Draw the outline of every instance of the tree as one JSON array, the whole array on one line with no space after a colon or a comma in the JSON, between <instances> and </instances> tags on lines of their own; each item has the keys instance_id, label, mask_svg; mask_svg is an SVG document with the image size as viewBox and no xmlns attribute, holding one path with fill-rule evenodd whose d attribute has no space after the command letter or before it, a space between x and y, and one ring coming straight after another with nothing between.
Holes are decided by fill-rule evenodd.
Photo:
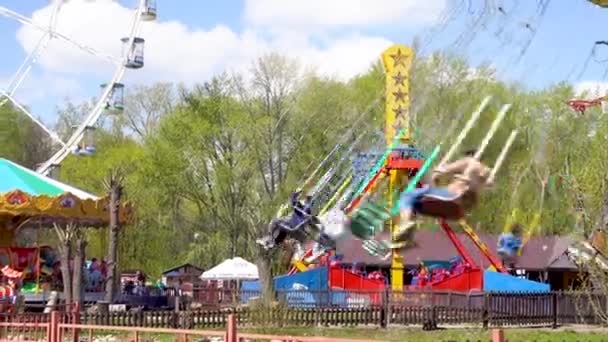
<instances>
[{"instance_id":1,"label":"tree","mask_svg":"<svg viewBox=\"0 0 608 342\"><path fill-rule=\"evenodd\" d=\"M172 112L176 102L174 85L170 83L156 83L150 86L143 85L135 86L127 91L125 98L125 112L117 118L121 125L125 126L140 139L144 139L155 129L163 115Z\"/></svg>"},{"instance_id":2,"label":"tree","mask_svg":"<svg viewBox=\"0 0 608 342\"><path fill-rule=\"evenodd\" d=\"M267 225L279 204L284 203L288 197L287 192L292 191L298 186L298 179L302 177L307 165L331 149L351 118L354 108L341 98L347 98L347 91L343 85L333 81L312 76L302 78L299 67L295 62L277 54L270 54L257 59L251 70L252 77L249 83L238 77L235 84L240 102L243 104L246 115L245 120L247 129L242 132L251 151L249 155L250 166L256 168L252 184L252 201L258 205L247 212L248 230L252 237L258 237L267 232ZM265 299L269 301L272 291L272 266L273 254L258 247L257 254L257 263ZM332 116L332 126L328 131L327 118L329 112Z\"/></svg>"},{"instance_id":3,"label":"tree","mask_svg":"<svg viewBox=\"0 0 608 342\"><path fill-rule=\"evenodd\" d=\"M86 244L87 246L86 235L82 230L76 230L73 239L74 239L73 244L73 265L72 288L72 301L80 308L82 307L84 290L83 285L84 280L83 271L85 266Z\"/></svg>"},{"instance_id":4,"label":"tree","mask_svg":"<svg viewBox=\"0 0 608 342\"><path fill-rule=\"evenodd\" d=\"M106 279L105 298L107 302L113 303L116 297L116 290L118 287L118 271L117 267L118 259L118 235L120 231L120 225L119 214L121 200L123 189L123 184L124 176L121 170L116 169L111 171L108 175L104 185L109 195L110 222L109 233L109 240L107 257L108 273L108 278Z\"/></svg>"},{"instance_id":5,"label":"tree","mask_svg":"<svg viewBox=\"0 0 608 342\"><path fill-rule=\"evenodd\" d=\"M51 154L53 145L47 133L38 126L28 117L13 106L11 102L5 102L0 108L0 156L7 158L28 168L36 168L37 165L47 160Z\"/></svg>"},{"instance_id":6,"label":"tree","mask_svg":"<svg viewBox=\"0 0 608 342\"><path fill-rule=\"evenodd\" d=\"M241 253L248 248L243 230L245 212L251 209L248 205L250 190L251 168L248 167L247 148L240 133L244 128L244 124L242 107L231 94L231 80L224 74L189 91L183 90L181 94L181 105L177 106L174 112L168 115L161 120L157 134L153 134L147 141L151 163L150 175L147 179L161 188L170 208L174 208L174 204L178 204L179 219L192 229L184 231L184 225L177 221L173 226L181 235L176 244L188 245L192 248L183 256L190 261L200 256L197 261L206 264L218 258L237 255L237 250ZM192 235L200 237L192 244Z\"/></svg>"},{"instance_id":7,"label":"tree","mask_svg":"<svg viewBox=\"0 0 608 342\"><path fill-rule=\"evenodd\" d=\"M78 229L75 225L69 224L65 226L60 226L55 223L54 228L59 240L58 250L60 257L60 265L62 277L64 300L67 306L73 302L72 278L73 272L73 268L70 266L73 255L72 241Z\"/></svg>"}]
</instances>

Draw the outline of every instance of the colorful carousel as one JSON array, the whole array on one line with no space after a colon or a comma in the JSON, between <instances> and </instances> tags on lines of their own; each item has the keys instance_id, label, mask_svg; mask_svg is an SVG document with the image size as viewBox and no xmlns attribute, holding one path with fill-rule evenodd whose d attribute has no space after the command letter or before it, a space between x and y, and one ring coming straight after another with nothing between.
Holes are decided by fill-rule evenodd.
<instances>
[{"instance_id":1,"label":"colorful carousel","mask_svg":"<svg viewBox=\"0 0 608 342\"><path fill-rule=\"evenodd\" d=\"M49 289L51 282L50 278L58 270L58 258L51 247L45 245L37 246L18 246L17 234L24 229L33 230L71 224L85 228L99 228L109 226L109 197L98 197L30 170L6 159L0 158L0 268L7 266L11 269L21 273L22 291L33 291L37 292L41 289ZM119 219L122 224L129 223L133 212L130 203L120 205Z\"/></svg>"}]
</instances>

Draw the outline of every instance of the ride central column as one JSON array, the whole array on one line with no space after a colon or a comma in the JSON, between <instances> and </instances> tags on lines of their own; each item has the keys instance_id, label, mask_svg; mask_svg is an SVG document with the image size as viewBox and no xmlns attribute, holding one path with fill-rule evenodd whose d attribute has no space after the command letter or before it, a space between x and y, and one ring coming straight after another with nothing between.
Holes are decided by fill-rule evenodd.
<instances>
[{"instance_id":1,"label":"ride central column","mask_svg":"<svg viewBox=\"0 0 608 342\"><path fill-rule=\"evenodd\" d=\"M406 182L412 168L412 163L407 162L409 158L408 153L402 153L408 149L411 141L409 82L409 75L414 54L410 48L403 45L393 45L384 51L381 56L385 72L385 139L387 146L391 146L396 136L403 130L405 131L396 147L390 154L386 165L389 170L389 184L386 196L391 207L397 204L395 203L400 197L393 194L399 194ZM398 250L392 250L391 279L391 289L396 290L403 290L404 268L403 260ZM391 239L398 223L398 214L388 223Z\"/></svg>"}]
</instances>

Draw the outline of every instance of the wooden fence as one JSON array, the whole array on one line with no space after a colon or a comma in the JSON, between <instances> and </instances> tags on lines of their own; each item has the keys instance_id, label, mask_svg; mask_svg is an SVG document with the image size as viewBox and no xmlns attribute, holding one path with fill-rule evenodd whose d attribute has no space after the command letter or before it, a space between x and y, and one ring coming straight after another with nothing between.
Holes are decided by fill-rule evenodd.
<instances>
[{"instance_id":1,"label":"wooden fence","mask_svg":"<svg viewBox=\"0 0 608 342\"><path fill-rule=\"evenodd\" d=\"M6 321L0 322L0 341L38 341L55 342L66 341L79 342L83 336L90 342L95 341L99 336L108 334L119 335L120 340L124 340L125 336L130 341L138 342L142 341L157 340L158 335L169 335L175 337L180 341L188 341L189 337L202 338L207 341L215 340L228 342L251 341L313 342L359 342L362 340L321 337L301 337L239 333L237 320L234 314L228 316L224 330L193 330L166 328L155 328L132 326L127 327L84 324L75 322L70 318L56 311L49 314L36 314L22 315L22 318L27 316L27 320L15 321ZM153 339L145 339L144 334L153 335Z\"/></svg>"},{"instance_id":2,"label":"wooden fence","mask_svg":"<svg viewBox=\"0 0 608 342\"><path fill-rule=\"evenodd\" d=\"M255 302L255 296L247 296L247 304L234 304L229 307L206 307L178 311L156 311L134 310L119 312L101 312L83 311L78 314L64 313L63 321L77 322L82 324L112 326L131 326L155 328L168 328L201 329L226 327L229 314L235 314L239 326L271 326L280 327L303 326L375 326L386 327L392 325L408 326L415 325L430 329L443 325L476 325L486 327L521 326L546 326L555 327L568 324L604 324L608 305L605 295L581 292L529 293L469 293L447 292L394 292L390 291L349 293L349 297L327 291L289 291L277 295L278 300L272 308L263 308ZM18 322L31 318L16 316L0 316L0 322ZM49 321L48 314L36 317L39 322Z\"/></svg>"},{"instance_id":3,"label":"wooden fence","mask_svg":"<svg viewBox=\"0 0 608 342\"><path fill-rule=\"evenodd\" d=\"M553 326L568 324L601 324L608 323L600 317L608 317L608 301L605 294L585 292L513 293L491 293L475 292L467 293L447 291L359 291L280 291L276 293L276 300L282 304L276 310L287 311L282 316L271 319L269 323L285 326L306 324L311 325L376 325L385 326L389 324L407 325L440 324L477 324L485 326ZM195 289L192 300L196 302L197 295L204 298L208 301L197 305L199 310L188 310L195 318L201 311L203 315L223 315L230 310L252 311L252 304L260 294L256 292L222 292L221 301L212 301L217 296L213 290L202 295L204 291ZM202 320L194 319L195 325Z\"/></svg>"}]
</instances>

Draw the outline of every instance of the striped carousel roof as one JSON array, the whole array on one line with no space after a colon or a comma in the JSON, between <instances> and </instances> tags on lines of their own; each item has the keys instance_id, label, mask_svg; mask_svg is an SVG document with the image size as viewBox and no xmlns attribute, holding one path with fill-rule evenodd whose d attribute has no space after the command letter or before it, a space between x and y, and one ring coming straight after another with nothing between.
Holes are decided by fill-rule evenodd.
<instances>
[{"instance_id":1,"label":"striped carousel roof","mask_svg":"<svg viewBox=\"0 0 608 342\"><path fill-rule=\"evenodd\" d=\"M55 180L19 165L4 158L0 158L0 193L7 193L15 190L19 190L30 195L35 196L45 195L50 196L58 196L65 193L70 193L81 199L89 199L98 200L98 197L81 190Z\"/></svg>"}]
</instances>

